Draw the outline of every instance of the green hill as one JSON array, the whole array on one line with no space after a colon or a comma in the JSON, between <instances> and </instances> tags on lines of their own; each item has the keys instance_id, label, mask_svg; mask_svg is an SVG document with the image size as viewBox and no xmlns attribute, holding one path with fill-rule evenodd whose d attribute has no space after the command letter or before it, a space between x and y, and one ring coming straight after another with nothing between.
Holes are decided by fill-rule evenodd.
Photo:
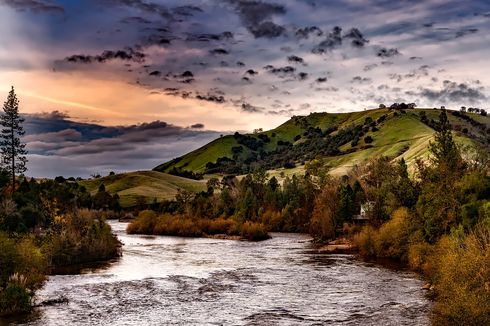
<instances>
[{"instance_id":1,"label":"green hill","mask_svg":"<svg viewBox=\"0 0 490 326\"><path fill-rule=\"evenodd\" d=\"M133 172L104 177L96 179L81 181L80 184L86 187L89 192L96 193L101 183L105 186L107 191L113 194L117 192L120 197L120 202L123 207L127 207L134 206L141 197L144 201L150 202L156 198L158 202L167 199L173 199L177 193L178 189L196 192L202 191L206 189L206 181L198 181L158 172L154 171L138 171Z\"/></svg>"},{"instance_id":2,"label":"green hill","mask_svg":"<svg viewBox=\"0 0 490 326\"><path fill-rule=\"evenodd\" d=\"M351 167L373 156L382 155L394 158L404 157L410 165L418 158L426 156L428 145L434 133L434 128L441 110L433 109L414 109L402 110L376 109L366 111L346 113L313 113L307 116L295 116L275 129L258 133L242 135L237 133L222 137L192 152L156 167L155 171L177 174L182 171L189 171L206 174L245 174L257 166L262 166L269 170L296 173L304 163L317 157L326 158L335 173L344 173ZM448 117L453 127L457 141L464 142L472 141L488 144L488 130L490 126L490 118L479 114L448 111Z\"/></svg>"},{"instance_id":3,"label":"green hill","mask_svg":"<svg viewBox=\"0 0 490 326\"><path fill-rule=\"evenodd\" d=\"M270 174L278 177L287 175L304 173L304 163L316 158L324 158L331 167L333 174L345 174L354 166L374 156L388 156L394 159L404 158L410 167L419 158L425 158L428 154L428 146L433 137L435 126L441 111L434 109L417 109L403 110L376 109L359 112L343 113L313 113L307 116L296 116L274 129L254 134L238 134L221 137L198 149L159 166L152 171L139 171L100 178L81 182L90 192L95 193L102 182L108 192L120 194L122 207L130 207L142 199L147 201L173 199L179 188L196 192L206 189L206 180L194 180L177 176L178 174L196 176L203 174L213 175L234 174L238 175L245 174L259 166L266 168ZM489 145L490 117L469 113L462 114L454 111L448 111L448 116L453 128L456 141L465 144L476 142Z\"/></svg>"}]
</instances>

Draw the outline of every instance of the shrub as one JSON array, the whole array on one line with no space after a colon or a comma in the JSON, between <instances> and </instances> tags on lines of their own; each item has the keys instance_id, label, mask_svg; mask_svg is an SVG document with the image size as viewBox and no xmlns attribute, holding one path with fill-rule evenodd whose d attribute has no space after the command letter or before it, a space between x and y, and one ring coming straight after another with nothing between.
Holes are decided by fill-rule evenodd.
<instances>
[{"instance_id":1,"label":"shrub","mask_svg":"<svg viewBox=\"0 0 490 326\"><path fill-rule=\"evenodd\" d=\"M419 271L425 271L427 272L432 269L431 264L429 258L434 250L434 246L428 243L423 240L420 234L420 239L414 240L409 244L407 258L408 264L411 269Z\"/></svg>"},{"instance_id":2,"label":"shrub","mask_svg":"<svg viewBox=\"0 0 490 326\"><path fill-rule=\"evenodd\" d=\"M26 285L26 278L15 273L11 278L6 288L0 294L0 316L4 315L3 316L21 313L25 313L30 311L32 307L31 302L31 295L29 290Z\"/></svg>"},{"instance_id":3,"label":"shrub","mask_svg":"<svg viewBox=\"0 0 490 326\"><path fill-rule=\"evenodd\" d=\"M281 212L268 209L261 216L261 223L265 225L266 225L269 230L279 231L281 230L282 218Z\"/></svg>"},{"instance_id":4,"label":"shrub","mask_svg":"<svg viewBox=\"0 0 490 326\"><path fill-rule=\"evenodd\" d=\"M354 245L358 248L359 254L363 257L376 257L376 231L373 227L368 225L363 228L360 233L356 234L353 238Z\"/></svg>"},{"instance_id":5,"label":"shrub","mask_svg":"<svg viewBox=\"0 0 490 326\"><path fill-rule=\"evenodd\" d=\"M270 237L265 226L261 223L251 222L252 221L247 221L242 225L240 235L244 238L251 241L259 241L269 239Z\"/></svg>"},{"instance_id":6,"label":"shrub","mask_svg":"<svg viewBox=\"0 0 490 326\"><path fill-rule=\"evenodd\" d=\"M490 227L481 224L471 233L463 238L452 236L439 245L442 250L437 256L438 266L435 281L435 288L438 299L435 309L435 324L445 325L449 324L462 325L490 325L490 269Z\"/></svg>"},{"instance_id":7,"label":"shrub","mask_svg":"<svg viewBox=\"0 0 490 326\"><path fill-rule=\"evenodd\" d=\"M53 233L51 237L51 244L48 250L51 257L52 264L55 266L64 266L103 260L118 256L119 252L120 244L116 237L113 235L110 227L103 218L97 216L97 212L83 209L65 215L60 217L53 226Z\"/></svg>"},{"instance_id":8,"label":"shrub","mask_svg":"<svg viewBox=\"0 0 490 326\"><path fill-rule=\"evenodd\" d=\"M169 235L187 237L198 237L203 235L202 227L199 223L189 218L185 217L177 216L173 216L167 215L159 218L154 230L153 234L164 235Z\"/></svg>"},{"instance_id":9,"label":"shrub","mask_svg":"<svg viewBox=\"0 0 490 326\"><path fill-rule=\"evenodd\" d=\"M0 233L0 315L6 315L18 313L27 312L31 309L31 298L33 291L41 287L45 279L45 274L47 271L47 262L40 250L34 243L31 238L26 238L14 239Z\"/></svg>"},{"instance_id":10,"label":"shrub","mask_svg":"<svg viewBox=\"0 0 490 326\"><path fill-rule=\"evenodd\" d=\"M216 234L238 235L238 227L236 221L232 219L226 219L222 217L215 219L208 222L207 221L207 226L206 233L211 235Z\"/></svg>"},{"instance_id":11,"label":"shrub","mask_svg":"<svg viewBox=\"0 0 490 326\"><path fill-rule=\"evenodd\" d=\"M367 144L369 144L373 142L373 138L371 136L367 136L364 138L364 142Z\"/></svg>"},{"instance_id":12,"label":"shrub","mask_svg":"<svg viewBox=\"0 0 490 326\"><path fill-rule=\"evenodd\" d=\"M126 230L128 234L153 234L155 226L157 221L157 217L155 212L150 210L142 210L138 215L132 222L128 225Z\"/></svg>"},{"instance_id":13,"label":"shrub","mask_svg":"<svg viewBox=\"0 0 490 326\"><path fill-rule=\"evenodd\" d=\"M409 224L409 213L407 208L402 207L393 212L391 219L382 225L379 229L376 235L376 253L378 257L392 258L406 260L405 253L407 252L408 238L410 233Z\"/></svg>"}]
</instances>

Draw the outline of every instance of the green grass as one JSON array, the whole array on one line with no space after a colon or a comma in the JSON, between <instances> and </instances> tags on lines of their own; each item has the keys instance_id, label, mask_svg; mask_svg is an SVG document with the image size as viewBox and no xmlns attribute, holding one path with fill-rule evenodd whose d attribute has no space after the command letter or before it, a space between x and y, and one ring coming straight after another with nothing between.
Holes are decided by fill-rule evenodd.
<instances>
[{"instance_id":1,"label":"green grass","mask_svg":"<svg viewBox=\"0 0 490 326\"><path fill-rule=\"evenodd\" d=\"M139 197L144 197L148 203L156 198L158 202L167 199L173 199L177 193L178 189L183 189L189 191L198 192L206 189L206 180L197 181L154 171L139 171L127 173L95 179L82 181L80 184L86 187L89 192L96 193L101 183L105 185L107 191L113 194L117 192L120 197L120 202L123 207L129 207L135 205Z\"/></svg>"}]
</instances>

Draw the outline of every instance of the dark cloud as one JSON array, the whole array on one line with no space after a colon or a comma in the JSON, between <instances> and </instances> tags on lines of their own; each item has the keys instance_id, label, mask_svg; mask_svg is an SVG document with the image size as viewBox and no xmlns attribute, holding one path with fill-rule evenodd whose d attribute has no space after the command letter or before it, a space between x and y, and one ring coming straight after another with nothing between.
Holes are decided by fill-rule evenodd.
<instances>
[{"instance_id":1,"label":"dark cloud","mask_svg":"<svg viewBox=\"0 0 490 326\"><path fill-rule=\"evenodd\" d=\"M286 13L286 9L282 5L253 0L227 0L234 5L246 28L253 34L255 38L259 38L263 37L270 38L274 38L280 36L285 33L285 27L276 24L269 19L275 15L282 15Z\"/></svg>"},{"instance_id":2,"label":"dark cloud","mask_svg":"<svg viewBox=\"0 0 490 326\"><path fill-rule=\"evenodd\" d=\"M154 76L156 77L161 76L161 72L157 70L153 71L149 73L150 76Z\"/></svg>"},{"instance_id":3,"label":"dark cloud","mask_svg":"<svg viewBox=\"0 0 490 326\"><path fill-rule=\"evenodd\" d=\"M323 31L318 27L316 26L309 26L311 27L306 27L298 29L295 34L296 36L297 37L301 39L307 39L309 38L311 34L318 37L323 35Z\"/></svg>"},{"instance_id":4,"label":"dark cloud","mask_svg":"<svg viewBox=\"0 0 490 326\"><path fill-rule=\"evenodd\" d=\"M286 30L283 26L278 25L271 21L266 21L255 26L249 27L249 31L253 34L255 38L263 38L261 37L270 38L275 38L280 36L284 34Z\"/></svg>"},{"instance_id":5,"label":"dark cloud","mask_svg":"<svg viewBox=\"0 0 490 326\"><path fill-rule=\"evenodd\" d=\"M378 57L385 58L392 57L400 55L400 52L395 48L386 48L382 47L377 50L376 54Z\"/></svg>"},{"instance_id":6,"label":"dark cloud","mask_svg":"<svg viewBox=\"0 0 490 326\"><path fill-rule=\"evenodd\" d=\"M372 79L370 78L358 76L356 76L352 78L351 83L361 83L359 84L371 83L372 81Z\"/></svg>"},{"instance_id":7,"label":"dark cloud","mask_svg":"<svg viewBox=\"0 0 490 326\"><path fill-rule=\"evenodd\" d=\"M316 47L313 50L314 53L323 53L333 49L342 45L342 30L339 26L335 26L332 31L328 34L327 38L323 41Z\"/></svg>"},{"instance_id":8,"label":"dark cloud","mask_svg":"<svg viewBox=\"0 0 490 326\"><path fill-rule=\"evenodd\" d=\"M398 82L401 82L406 79L418 79L429 76L429 68L431 68L427 65L423 65L415 69L411 70L410 72L405 74L393 73L388 74L388 77L392 80L394 80Z\"/></svg>"},{"instance_id":9,"label":"dark cloud","mask_svg":"<svg viewBox=\"0 0 490 326\"><path fill-rule=\"evenodd\" d=\"M133 17L128 17L121 20L121 23L126 24L151 24L151 21L142 17L138 16L131 16Z\"/></svg>"},{"instance_id":10,"label":"dark cloud","mask_svg":"<svg viewBox=\"0 0 490 326\"><path fill-rule=\"evenodd\" d=\"M245 112L252 113L257 113L264 112L265 110L265 108L252 105L252 104L245 102L244 101L241 105L241 110Z\"/></svg>"},{"instance_id":11,"label":"dark cloud","mask_svg":"<svg viewBox=\"0 0 490 326\"><path fill-rule=\"evenodd\" d=\"M369 64L364 66L363 70L365 71L369 71L377 67L379 65L375 63L371 64Z\"/></svg>"},{"instance_id":12,"label":"dark cloud","mask_svg":"<svg viewBox=\"0 0 490 326\"><path fill-rule=\"evenodd\" d=\"M426 88L422 88L419 93L420 96L424 97L432 102L449 103L453 102L458 103L477 103L487 99L487 96L483 93L484 87L472 87L465 83L457 83L449 80L445 80L441 89L437 90Z\"/></svg>"},{"instance_id":13,"label":"dark cloud","mask_svg":"<svg viewBox=\"0 0 490 326\"><path fill-rule=\"evenodd\" d=\"M346 33L342 33L342 28L338 26L335 26L325 39L313 49L313 53L321 54L330 51L343 45L343 40L350 40L350 45L354 47L361 48L365 46L369 42L363 35L360 30L356 28L352 28Z\"/></svg>"},{"instance_id":14,"label":"dark cloud","mask_svg":"<svg viewBox=\"0 0 490 326\"><path fill-rule=\"evenodd\" d=\"M53 177L58 175L87 177L94 172L107 173L112 170L117 171L124 171L142 169L150 169L159 164L197 148L220 136L217 132L201 130L205 126L200 123L195 124L188 128L180 127L161 121L124 126L107 127L99 125L76 122L68 120L57 112L26 115L26 134L23 139L27 144L29 152L29 175L39 177Z\"/></svg>"},{"instance_id":15,"label":"dark cloud","mask_svg":"<svg viewBox=\"0 0 490 326\"><path fill-rule=\"evenodd\" d=\"M248 69L250 70L247 70L245 74L247 74L253 76L258 74L258 72L252 69Z\"/></svg>"},{"instance_id":16,"label":"dark cloud","mask_svg":"<svg viewBox=\"0 0 490 326\"><path fill-rule=\"evenodd\" d=\"M300 72L298 75L298 79L302 81L308 79L309 74L305 72Z\"/></svg>"},{"instance_id":17,"label":"dark cloud","mask_svg":"<svg viewBox=\"0 0 490 326\"><path fill-rule=\"evenodd\" d=\"M50 3L46 1L40 0L3 0L2 2L7 5L17 10L22 11L27 10L40 13L59 13L64 14L65 10L63 6L58 5Z\"/></svg>"},{"instance_id":18,"label":"dark cloud","mask_svg":"<svg viewBox=\"0 0 490 326\"><path fill-rule=\"evenodd\" d=\"M64 61L70 63L81 63L85 64L96 63L103 63L107 61L116 60L131 61L135 62L140 63L144 62L146 55L139 51L132 48L127 48L123 50L113 51L105 51L100 55L94 55L96 56L79 54L80 55L73 55L65 58Z\"/></svg>"},{"instance_id":19,"label":"dark cloud","mask_svg":"<svg viewBox=\"0 0 490 326\"><path fill-rule=\"evenodd\" d=\"M230 0L236 7L239 15L247 26L256 25L266 20L274 15L281 15L286 13L285 7L281 5L255 0Z\"/></svg>"},{"instance_id":20,"label":"dark cloud","mask_svg":"<svg viewBox=\"0 0 490 326\"><path fill-rule=\"evenodd\" d=\"M224 33L218 34L203 33L197 34L189 34L186 39L187 41L200 42L220 41L233 39L234 37L233 33L228 31L225 31Z\"/></svg>"},{"instance_id":21,"label":"dark cloud","mask_svg":"<svg viewBox=\"0 0 490 326\"><path fill-rule=\"evenodd\" d=\"M352 28L345 34L344 34L343 38L350 39L351 41L351 45L355 47L364 47L365 44L369 42L368 40L364 38L363 34L356 28Z\"/></svg>"},{"instance_id":22,"label":"dark cloud","mask_svg":"<svg viewBox=\"0 0 490 326\"><path fill-rule=\"evenodd\" d=\"M203 11L200 7L196 6L188 5L184 5L186 6L180 6L172 9L172 12L177 15L184 16L193 16L194 14L203 12Z\"/></svg>"},{"instance_id":23,"label":"dark cloud","mask_svg":"<svg viewBox=\"0 0 490 326\"><path fill-rule=\"evenodd\" d=\"M51 120L66 120L70 118L69 114L65 112L60 112L62 111L54 110L56 111L48 112L35 113L28 115L31 117L42 119Z\"/></svg>"},{"instance_id":24,"label":"dark cloud","mask_svg":"<svg viewBox=\"0 0 490 326\"><path fill-rule=\"evenodd\" d=\"M159 4L151 2L147 2L140 0L103 0L107 3L115 5L131 7L148 13L158 15L169 20L173 20L174 18L172 14L166 6Z\"/></svg>"},{"instance_id":25,"label":"dark cloud","mask_svg":"<svg viewBox=\"0 0 490 326\"><path fill-rule=\"evenodd\" d=\"M69 141L77 141L82 139L82 134L80 131L73 129L64 129L64 130L53 132L49 132L41 134L33 135L28 135L23 138L23 141L27 143L35 141L37 142L54 143Z\"/></svg>"},{"instance_id":26,"label":"dark cloud","mask_svg":"<svg viewBox=\"0 0 490 326\"><path fill-rule=\"evenodd\" d=\"M187 78L193 78L194 76L194 74L190 71L187 71L183 72L180 76L180 77Z\"/></svg>"},{"instance_id":27,"label":"dark cloud","mask_svg":"<svg viewBox=\"0 0 490 326\"><path fill-rule=\"evenodd\" d=\"M479 32L478 28L471 26L465 26L456 28L448 27L437 27L435 23L429 26L424 26L427 28L419 33L416 37L442 42L449 41L468 36Z\"/></svg>"},{"instance_id":28,"label":"dark cloud","mask_svg":"<svg viewBox=\"0 0 490 326\"><path fill-rule=\"evenodd\" d=\"M298 64L303 64L305 63L303 58L300 57L295 55L290 55L292 56L288 56L288 62Z\"/></svg>"},{"instance_id":29,"label":"dark cloud","mask_svg":"<svg viewBox=\"0 0 490 326\"><path fill-rule=\"evenodd\" d=\"M327 82L327 77L318 77L316 80L317 83L322 83Z\"/></svg>"},{"instance_id":30,"label":"dark cloud","mask_svg":"<svg viewBox=\"0 0 490 326\"><path fill-rule=\"evenodd\" d=\"M225 103L226 101L223 95L219 95L211 94L208 93L207 95L202 95L200 94L196 95L196 99L211 102L220 103Z\"/></svg>"},{"instance_id":31,"label":"dark cloud","mask_svg":"<svg viewBox=\"0 0 490 326\"><path fill-rule=\"evenodd\" d=\"M216 48L218 49L209 50L210 54L215 55L228 55L229 53L228 51L222 48Z\"/></svg>"},{"instance_id":32,"label":"dark cloud","mask_svg":"<svg viewBox=\"0 0 490 326\"><path fill-rule=\"evenodd\" d=\"M296 69L295 67L289 66L280 67L276 68L271 66L270 68L265 68L271 73L277 75L281 77L291 76L295 73Z\"/></svg>"}]
</instances>

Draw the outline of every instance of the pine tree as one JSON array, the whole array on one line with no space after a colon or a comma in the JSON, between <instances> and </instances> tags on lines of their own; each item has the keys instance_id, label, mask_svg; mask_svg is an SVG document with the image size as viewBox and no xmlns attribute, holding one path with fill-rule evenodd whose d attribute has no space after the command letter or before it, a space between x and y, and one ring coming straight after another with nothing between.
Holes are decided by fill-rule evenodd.
<instances>
[{"instance_id":1,"label":"pine tree","mask_svg":"<svg viewBox=\"0 0 490 326\"><path fill-rule=\"evenodd\" d=\"M27 152L25 148L26 144L22 142L20 138L25 133L22 126L24 119L20 117L18 109L19 109L19 103L13 86L3 106L3 113L0 118L0 124L2 128L0 136L0 149L2 153L2 159L4 167L9 173L11 177L12 187L15 190L16 173L22 174L27 170L26 166L27 160L26 156Z\"/></svg>"},{"instance_id":2,"label":"pine tree","mask_svg":"<svg viewBox=\"0 0 490 326\"><path fill-rule=\"evenodd\" d=\"M461 158L460 153L452 137L451 126L448 120L445 110L443 110L440 115L435 136L435 143L431 143L429 148L431 153L433 156L434 163L438 166L445 165L451 169L455 169L460 162Z\"/></svg>"}]
</instances>

